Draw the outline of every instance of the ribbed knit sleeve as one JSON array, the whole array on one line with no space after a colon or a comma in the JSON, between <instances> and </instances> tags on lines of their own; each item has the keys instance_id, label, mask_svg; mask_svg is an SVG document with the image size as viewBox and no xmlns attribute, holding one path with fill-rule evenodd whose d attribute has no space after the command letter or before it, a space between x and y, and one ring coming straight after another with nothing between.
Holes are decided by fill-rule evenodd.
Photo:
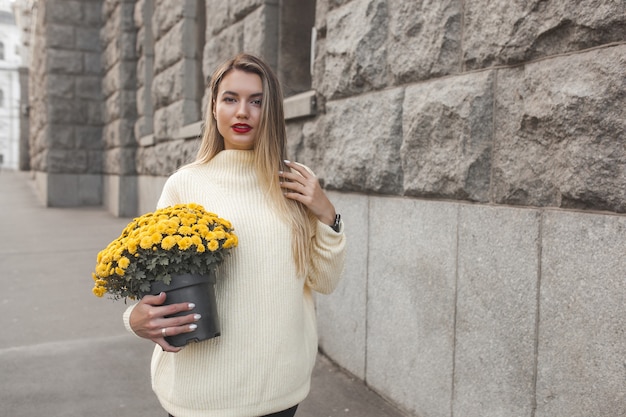
<instances>
[{"instance_id":1,"label":"ribbed knit sleeve","mask_svg":"<svg viewBox=\"0 0 626 417\"><path fill-rule=\"evenodd\" d=\"M324 294L329 294L333 292L337 286L343 271L346 249L346 243L343 222L340 223L340 228L339 232L335 232L332 228L325 224L318 221L316 225L316 231L311 243L311 264L307 276L307 285L317 292Z\"/></svg>"}]
</instances>

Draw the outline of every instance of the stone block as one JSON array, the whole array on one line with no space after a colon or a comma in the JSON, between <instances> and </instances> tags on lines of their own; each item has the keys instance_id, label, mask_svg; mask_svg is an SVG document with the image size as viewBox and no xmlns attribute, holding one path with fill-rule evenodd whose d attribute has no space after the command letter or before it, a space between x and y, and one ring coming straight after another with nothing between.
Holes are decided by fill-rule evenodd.
<instances>
[{"instance_id":1,"label":"stone block","mask_svg":"<svg viewBox=\"0 0 626 417\"><path fill-rule=\"evenodd\" d=\"M189 59L184 59L160 73L155 75L152 85L152 102L154 107L159 107L166 106L181 99L193 100L194 101L198 99L199 89L203 88L198 86L198 77L197 73L199 69L195 60ZM199 120L198 110L195 110L193 119L189 119L189 115L185 115L186 123Z\"/></svg>"},{"instance_id":2,"label":"stone block","mask_svg":"<svg viewBox=\"0 0 626 417\"><path fill-rule=\"evenodd\" d=\"M102 100L81 100L79 103L79 107L85 111L86 118L82 123L89 125L102 125L104 121L104 105Z\"/></svg>"},{"instance_id":3,"label":"stone block","mask_svg":"<svg viewBox=\"0 0 626 417\"><path fill-rule=\"evenodd\" d=\"M151 212L155 210L159 198L165 183L168 177L166 176L151 176L143 175L138 177L138 214L143 213Z\"/></svg>"},{"instance_id":4,"label":"stone block","mask_svg":"<svg viewBox=\"0 0 626 417\"><path fill-rule=\"evenodd\" d=\"M211 75L223 61L244 50L244 36L243 21L228 27L218 34L208 39L205 44L203 55L203 73L205 79L209 79Z\"/></svg>"},{"instance_id":5,"label":"stone block","mask_svg":"<svg viewBox=\"0 0 626 417\"><path fill-rule=\"evenodd\" d=\"M340 282L335 292L330 295L317 295L319 341L321 350L343 368L361 379L365 379L366 343L366 323L364 319L367 315L367 271L369 231L367 227L363 227L369 221L368 197L354 194L341 194L329 191L328 196L332 201L338 213L342 214L346 235L349 242L347 249L346 265Z\"/></svg>"},{"instance_id":6,"label":"stone block","mask_svg":"<svg viewBox=\"0 0 626 417\"><path fill-rule=\"evenodd\" d=\"M136 140L145 136L149 135L153 133L153 120L152 116L140 116L137 120L134 126L134 134Z\"/></svg>"},{"instance_id":7,"label":"stone block","mask_svg":"<svg viewBox=\"0 0 626 417\"><path fill-rule=\"evenodd\" d=\"M387 65L387 36L389 21L389 11L385 0L355 0L341 7L329 11L327 18L326 51L325 64L320 90L323 95L331 99L349 96L364 92L382 88L387 85L389 76L389 69Z\"/></svg>"},{"instance_id":8,"label":"stone block","mask_svg":"<svg viewBox=\"0 0 626 417\"><path fill-rule=\"evenodd\" d=\"M451 410L454 346L457 229L458 205L453 203L430 202L397 198L370 197L368 266L367 351L366 378L368 385L386 397L391 398L403 408L419 416L449 417Z\"/></svg>"},{"instance_id":9,"label":"stone block","mask_svg":"<svg viewBox=\"0 0 626 417\"><path fill-rule=\"evenodd\" d=\"M137 210L137 197L138 193L137 184L137 177L133 175L105 175L103 179L103 197L104 204L110 213L117 217L132 217L138 215Z\"/></svg>"},{"instance_id":10,"label":"stone block","mask_svg":"<svg viewBox=\"0 0 626 417\"><path fill-rule=\"evenodd\" d=\"M155 4L154 11L152 18L152 22L153 32L155 40L159 40L173 27L185 17L195 17L196 9L196 0L160 0Z\"/></svg>"},{"instance_id":11,"label":"stone block","mask_svg":"<svg viewBox=\"0 0 626 417\"><path fill-rule=\"evenodd\" d=\"M87 172L88 162L87 155L87 151L75 149L54 149L52 148L47 151L46 160L46 172L53 174L78 174Z\"/></svg>"},{"instance_id":12,"label":"stone block","mask_svg":"<svg viewBox=\"0 0 626 417\"><path fill-rule=\"evenodd\" d=\"M83 57L82 53L78 51L55 49L51 48L47 50L46 59L46 66L49 73L64 74L79 74L83 72Z\"/></svg>"},{"instance_id":13,"label":"stone block","mask_svg":"<svg viewBox=\"0 0 626 417\"><path fill-rule=\"evenodd\" d=\"M100 74L103 72L102 57L101 53L97 53L83 52L83 63L84 73L89 74Z\"/></svg>"},{"instance_id":14,"label":"stone block","mask_svg":"<svg viewBox=\"0 0 626 417\"><path fill-rule=\"evenodd\" d=\"M455 0L421 2L405 1L389 2L389 37L387 41L387 62L395 85L402 84L418 80L436 77L458 72L460 68L462 30L461 32L462 8L461 3Z\"/></svg>"},{"instance_id":15,"label":"stone block","mask_svg":"<svg viewBox=\"0 0 626 417\"><path fill-rule=\"evenodd\" d=\"M84 19L82 23L90 27L100 27L103 21L102 10L102 0L98 0L86 5L83 9L83 13Z\"/></svg>"},{"instance_id":16,"label":"stone block","mask_svg":"<svg viewBox=\"0 0 626 417\"><path fill-rule=\"evenodd\" d=\"M46 26L45 39L46 47L51 48L66 49L70 50L74 48L76 38L75 34L78 28L65 24L57 24L51 23Z\"/></svg>"},{"instance_id":17,"label":"stone block","mask_svg":"<svg viewBox=\"0 0 626 417\"><path fill-rule=\"evenodd\" d=\"M495 137L496 143L493 160L493 199L497 203L616 211L622 213L626 212L626 188L623 180L626 167L626 150L622 140L626 126L626 96L623 92L626 87L623 69L626 64L626 44L587 52L528 64L523 67L499 70L495 116Z\"/></svg>"},{"instance_id":18,"label":"stone block","mask_svg":"<svg viewBox=\"0 0 626 417\"><path fill-rule=\"evenodd\" d=\"M106 120L111 121L120 118L125 118L132 119L136 118L137 113L136 98L136 92L132 90L118 90L107 99L105 104L106 112Z\"/></svg>"},{"instance_id":19,"label":"stone block","mask_svg":"<svg viewBox=\"0 0 626 417\"><path fill-rule=\"evenodd\" d=\"M68 173L48 173L45 175L46 189L45 202L47 206L57 207L92 206L100 205L102 201L102 179L100 175Z\"/></svg>"},{"instance_id":20,"label":"stone block","mask_svg":"<svg viewBox=\"0 0 626 417\"><path fill-rule=\"evenodd\" d=\"M117 147L108 149L103 152L103 163L102 168L104 173L108 174L125 175L134 175L136 166L135 164L136 152L136 148L131 148Z\"/></svg>"},{"instance_id":21,"label":"stone block","mask_svg":"<svg viewBox=\"0 0 626 417\"><path fill-rule=\"evenodd\" d=\"M76 124L85 123L87 118L86 109L81 106L79 101L72 99L67 99L59 97L55 97L52 101L51 99L47 108L47 122L54 124Z\"/></svg>"},{"instance_id":22,"label":"stone block","mask_svg":"<svg viewBox=\"0 0 626 417\"><path fill-rule=\"evenodd\" d=\"M155 43L155 47L154 70L156 74L184 58L195 59L198 57L198 51L196 29L196 23L191 19L182 19L177 23Z\"/></svg>"},{"instance_id":23,"label":"stone block","mask_svg":"<svg viewBox=\"0 0 626 417\"><path fill-rule=\"evenodd\" d=\"M231 21L229 13L229 2L225 2L222 0L206 0L206 34L205 39L210 39L234 22Z\"/></svg>"},{"instance_id":24,"label":"stone block","mask_svg":"<svg viewBox=\"0 0 626 417\"><path fill-rule=\"evenodd\" d=\"M626 37L626 15L623 2L615 0L600 2L592 0L556 2L537 1L525 2L496 2L488 0L467 2L464 6L463 64L469 69L482 68L494 65L511 64L548 56L581 50L613 42L622 42Z\"/></svg>"},{"instance_id":25,"label":"stone block","mask_svg":"<svg viewBox=\"0 0 626 417\"><path fill-rule=\"evenodd\" d=\"M536 417L561 416L575 417L598 416L621 416L626 415L626 318L626 259L623 252L626 247L626 217L559 211L548 211L544 214L538 358Z\"/></svg>"},{"instance_id":26,"label":"stone block","mask_svg":"<svg viewBox=\"0 0 626 417\"><path fill-rule=\"evenodd\" d=\"M69 25L80 25L83 21L84 18L83 13L83 8L80 0L62 0L60 1L48 1L45 5L45 18L47 23L55 23Z\"/></svg>"},{"instance_id":27,"label":"stone block","mask_svg":"<svg viewBox=\"0 0 626 417\"><path fill-rule=\"evenodd\" d=\"M49 149L74 149L76 145L75 136L75 126L71 125L51 124L46 129L48 133L47 135L48 139L48 144Z\"/></svg>"},{"instance_id":28,"label":"stone block","mask_svg":"<svg viewBox=\"0 0 626 417\"><path fill-rule=\"evenodd\" d=\"M326 114L304 125L304 138L298 154L304 163L317 167L317 174L330 189L393 194L402 193L402 168L400 150L402 139L402 109L403 89L393 89L360 96L353 98L328 102L326 106Z\"/></svg>"},{"instance_id":29,"label":"stone block","mask_svg":"<svg viewBox=\"0 0 626 417\"><path fill-rule=\"evenodd\" d=\"M536 210L491 207L461 204L459 218L458 263L454 391L453 414L468 417L503 416L530 416L533 412L538 283L540 264L540 212Z\"/></svg>"},{"instance_id":30,"label":"stone block","mask_svg":"<svg viewBox=\"0 0 626 417\"><path fill-rule=\"evenodd\" d=\"M272 68L276 69L278 62L277 45L279 44L278 33L279 26L278 11L278 6L275 4L265 4L246 16L244 20L243 37L243 51L255 54L263 58Z\"/></svg>"},{"instance_id":31,"label":"stone block","mask_svg":"<svg viewBox=\"0 0 626 417\"><path fill-rule=\"evenodd\" d=\"M77 49L87 51L100 52L101 46L100 41L100 32L99 27L90 27L86 28L80 27L76 27L76 32L75 45Z\"/></svg>"},{"instance_id":32,"label":"stone block","mask_svg":"<svg viewBox=\"0 0 626 417\"><path fill-rule=\"evenodd\" d=\"M195 158L199 145L199 139L195 140L173 140L158 143L154 146L139 148L137 150L137 172L141 175L166 176L170 175L182 166L195 160Z\"/></svg>"},{"instance_id":33,"label":"stone block","mask_svg":"<svg viewBox=\"0 0 626 417\"><path fill-rule=\"evenodd\" d=\"M153 118L154 122L153 128L156 141L162 141L172 139L178 130L187 124L200 120L198 112L198 106L196 102L192 100L180 100L167 106L155 110Z\"/></svg>"},{"instance_id":34,"label":"stone block","mask_svg":"<svg viewBox=\"0 0 626 417\"><path fill-rule=\"evenodd\" d=\"M117 119L108 123L104 126L102 135L103 137L103 141L107 148L120 147L132 147L136 146L136 140L134 134L134 119Z\"/></svg>"},{"instance_id":35,"label":"stone block","mask_svg":"<svg viewBox=\"0 0 626 417\"><path fill-rule=\"evenodd\" d=\"M71 99L75 97L75 81L77 76L73 75L63 74L51 74L53 73L47 75L47 92L49 96L54 97L58 97L67 99Z\"/></svg>"},{"instance_id":36,"label":"stone block","mask_svg":"<svg viewBox=\"0 0 626 417\"><path fill-rule=\"evenodd\" d=\"M400 150L404 175L404 194L415 196L429 196L485 202L489 201L489 190L491 170L491 156L493 145L493 110L494 94L493 90L495 74L491 72L482 72L407 86L402 111L403 116L402 125L404 138Z\"/></svg>"},{"instance_id":37,"label":"stone block","mask_svg":"<svg viewBox=\"0 0 626 417\"><path fill-rule=\"evenodd\" d=\"M94 150L101 150L103 146L103 128L100 126L79 125L74 127L75 137L75 142L77 147L81 149Z\"/></svg>"},{"instance_id":38,"label":"stone block","mask_svg":"<svg viewBox=\"0 0 626 417\"><path fill-rule=\"evenodd\" d=\"M78 98L94 100L103 100L102 91L102 78L99 76L95 76L83 75L75 77L76 87L76 97Z\"/></svg>"},{"instance_id":39,"label":"stone block","mask_svg":"<svg viewBox=\"0 0 626 417\"><path fill-rule=\"evenodd\" d=\"M275 5L279 2L276 0L240 0L236 2L229 2L229 15L233 21L238 21L243 19L247 16L252 13L257 9L265 5Z\"/></svg>"}]
</instances>

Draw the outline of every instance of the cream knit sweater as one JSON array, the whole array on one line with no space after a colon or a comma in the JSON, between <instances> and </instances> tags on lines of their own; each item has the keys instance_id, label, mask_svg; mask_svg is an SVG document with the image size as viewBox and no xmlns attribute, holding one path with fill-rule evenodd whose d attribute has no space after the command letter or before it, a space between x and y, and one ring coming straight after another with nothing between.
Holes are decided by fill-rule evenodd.
<instances>
[{"instance_id":1,"label":"cream knit sweater","mask_svg":"<svg viewBox=\"0 0 626 417\"><path fill-rule=\"evenodd\" d=\"M178 353L163 352L159 346L155 347L151 367L153 389L164 408L175 417L255 417L287 409L302 401L309 392L311 375L317 352L317 333L312 290L328 294L335 289L342 271L345 254L345 239L342 229L338 234L325 224L318 222L312 244L313 254L306 278L298 277L292 254L290 229L275 213L268 204L256 176L253 164L253 151L226 150L219 153L207 164L183 168L168 179L158 203L159 208L180 203L194 202L232 222L240 242L219 269L216 290L221 337L188 345ZM128 323L132 305L124 315L125 326L132 332Z\"/></svg>"}]
</instances>

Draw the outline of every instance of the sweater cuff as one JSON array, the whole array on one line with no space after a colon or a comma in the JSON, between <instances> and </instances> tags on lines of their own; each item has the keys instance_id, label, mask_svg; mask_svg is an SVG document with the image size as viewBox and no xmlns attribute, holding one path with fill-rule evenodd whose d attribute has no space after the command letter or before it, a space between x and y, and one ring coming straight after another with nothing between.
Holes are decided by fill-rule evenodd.
<instances>
[{"instance_id":1,"label":"sweater cuff","mask_svg":"<svg viewBox=\"0 0 626 417\"><path fill-rule=\"evenodd\" d=\"M136 306L138 304L133 304L128 307L123 314L123 317L122 317L125 328L131 333L136 336L139 337L133 330L130 325L130 316L133 310Z\"/></svg>"},{"instance_id":2,"label":"sweater cuff","mask_svg":"<svg viewBox=\"0 0 626 417\"><path fill-rule=\"evenodd\" d=\"M342 218L339 223L339 231L335 232L331 226L322 222L318 220L317 229L318 233L322 233L324 235L335 236L337 237L342 235L344 231L344 224Z\"/></svg>"}]
</instances>

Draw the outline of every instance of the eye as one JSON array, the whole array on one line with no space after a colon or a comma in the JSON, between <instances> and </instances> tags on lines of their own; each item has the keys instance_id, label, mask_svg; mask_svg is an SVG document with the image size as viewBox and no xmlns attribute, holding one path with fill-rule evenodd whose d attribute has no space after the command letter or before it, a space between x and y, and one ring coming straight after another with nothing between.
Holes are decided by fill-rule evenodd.
<instances>
[{"instance_id":1,"label":"eye","mask_svg":"<svg viewBox=\"0 0 626 417\"><path fill-rule=\"evenodd\" d=\"M224 97L223 101L227 103L232 103L236 101L235 98L227 96L225 97Z\"/></svg>"},{"instance_id":2,"label":"eye","mask_svg":"<svg viewBox=\"0 0 626 417\"><path fill-rule=\"evenodd\" d=\"M262 102L262 100L260 99L254 99L256 100L252 100L251 103L252 104L256 106L261 106Z\"/></svg>"}]
</instances>

